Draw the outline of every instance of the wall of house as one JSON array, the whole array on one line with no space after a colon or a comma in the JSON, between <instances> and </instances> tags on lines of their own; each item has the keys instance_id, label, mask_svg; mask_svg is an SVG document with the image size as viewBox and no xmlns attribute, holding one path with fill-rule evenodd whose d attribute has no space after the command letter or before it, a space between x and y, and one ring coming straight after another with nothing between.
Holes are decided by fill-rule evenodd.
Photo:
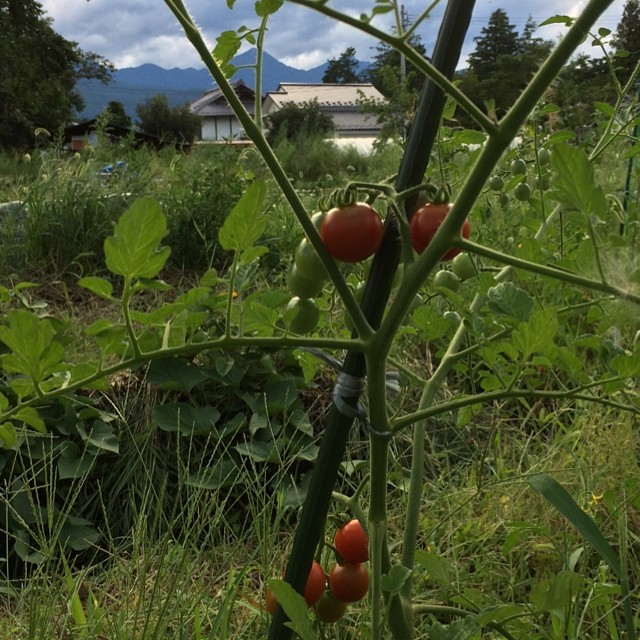
<instances>
[{"instance_id":1,"label":"wall of house","mask_svg":"<svg viewBox=\"0 0 640 640\"><path fill-rule=\"evenodd\" d=\"M201 135L203 141L222 141L241 137L242 129L238 120L233 116L217 116L213 117L205 117L202 122Z\"/></svg>"}]
</instances>

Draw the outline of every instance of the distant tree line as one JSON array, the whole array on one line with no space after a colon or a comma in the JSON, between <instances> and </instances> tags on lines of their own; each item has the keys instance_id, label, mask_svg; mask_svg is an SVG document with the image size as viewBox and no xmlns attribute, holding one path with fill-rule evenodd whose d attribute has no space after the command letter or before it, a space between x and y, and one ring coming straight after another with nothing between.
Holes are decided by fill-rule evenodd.
<instances>
[{"instance_id":1,"label":"distant tree line","mask_svg":"<svg viewBox=\"0 0 640 640\"><path fill-rule=\"evenodd\" d=\"M475 40L475 50L469 55L468 68L455 75L460 87L479 107L498 118L503 116L553 48L555 43L535 36L537 24L529 17L520 34L503 9L498 9L491 14L487 24ZM548 98L559 106L564 126L578 131L593 120L594 103L611 101L616 96L616 81L621 87L629 80L640 59L640 0L627 0L620 22L609 43L613 65L604 57L592 57L582 54L571 60L559 77ZM354 48L349 47L339 56L330 60L322 80L327 83L371 82L387 99L386 105L364 104L377 113L383 128L382 137L403 137L411 123L424 79L411 65L404 65L398 53L386 45L380 45L367 68L362 72ZM426 50L418 35L413 34L409 42L424 56ZM474 126L459 110L456 116L464 126ZM407 15L402 14L402 29L408 26ZM604 39L608 34L605 30L600 33Z\"/></svg>"},{"instance_id":2,"label":"distant tree line","mask_svg":"<svg viewBox=\"0 0 640 640\"><path fill-rule=\"evenodd\" d=\"M33 147L36 129L44 129L53 135L84 108L84 101L75 86L80 79L96 79L108 84L114 69L110 62L97 54L81 50L77 43L66 40L54 30L40 3L36 0L0 0L0 149L27 149ZM164 141L173 142L191 142L200 132L200 119L189 111L188 106L170 107L166 96L157 95L136 107L140 128ZM129 128L132 124L121 103L113 101L109 104L100 116L103 125L115 124Z\"/></svg>"}]
</instances>

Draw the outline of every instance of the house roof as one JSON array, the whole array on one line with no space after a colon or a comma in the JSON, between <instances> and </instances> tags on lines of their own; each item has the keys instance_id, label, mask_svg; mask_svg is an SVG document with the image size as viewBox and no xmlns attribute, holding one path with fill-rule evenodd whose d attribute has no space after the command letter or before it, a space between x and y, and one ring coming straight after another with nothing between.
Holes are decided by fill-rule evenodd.
<instances>
[{"instance_id":1,"label":"house roof","mask_svg":"<svg viewBox=\"0 0 640 640\"><path fill-rule=\"evenodd\" d=\"M362 98L384 101L384 97L373 85L366 83L336 84L322 83L310 84L288 83L281 83L276 91L267 93L265 100L265 113L272 108L280 108L283 104L291 102L299 104L316 100L320 107L332 111L357 109Z\"/></svg>"},{"instance_id":2,"label":"house roof","mask_svg":"<svg viewBox=\"0 0 640 640\"><path fill-rule=\"evenodd\" d=\"M232 113L228 104L219 87L214 87L203 95L190 104L190 111L199 116L204 116L227 115ZM254 90L247 86L241 79L230 84L234 91L242 101L248 104L252 104L255 99L255 94Z\"/></svg>"}]
</instances>

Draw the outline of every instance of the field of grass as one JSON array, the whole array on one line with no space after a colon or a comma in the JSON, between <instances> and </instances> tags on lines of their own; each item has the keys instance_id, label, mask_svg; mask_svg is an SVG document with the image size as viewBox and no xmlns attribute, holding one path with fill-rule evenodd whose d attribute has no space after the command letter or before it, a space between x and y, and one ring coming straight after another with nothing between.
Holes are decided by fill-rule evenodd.
<instances>
[{"instance_id":1,"label":"field of grass","mask_svg":"<svg viewBox=\"0 0 640 640\"><path fill-rule=\"evenodd\" d=\"M122 639L253 639L266 637L270 618L263 608L267 580L282 576L330 403L335 371L306 352L249 348L235 353L223 350L173 362L170 375L156 363L111 375L108 385L57 397L42 408L47 434L23 427L18 446L0 452L0 640L53 638ZM550 354L517 370L507 351L469 344L436 399L445 402L467 393L492 390L493 375L532 381L532 397L508 397L436 415L428 419L414 582L416 638L464 638L599 639L624 638L620 582L587 539L528 484L533 474L548 473L563 485L614 548L629 575L637 626L637 586L640 582L640 479L637 412L625 411L622 401L594 404L577 397L536 393L557 390L583 375L605 376L618 354L634 350L640 325L633 304L598 298L523 273L512 280L543 309L556 310L563 320L555 342L566 360L549 367ZM123 211L139 197L155 197L166 215L171 256L162 276L174 289L148 288L135 310L142 313L203 284L201 275L215 269L222 298L234 260L218 243L219 228L250 182L270 177L252 150L198 149L189 155L103 147L74 158L53 149L33 159L1 157L0 201L22 201L27 207L2 225L2 313L24 308L63 324L69 359L98 358L100 350L82 331L104 317L115 322L120 309L76 286L84 275L109 277L102 247ZM509 152L499 168L508 186L496 193L487 187L470 215L477 241L576 270L592 256L575 219L562 220L543 243L531 233L554 199L541 180L554 177L551 169L539 167L530 139L523 147ZM463 314L478 289L487 292L500 265L479 259L480 275L462 283L458 293L437 291L425 281L421 300L400 330L389 361L399 372L400 390L390 401L397 415L416 409L421 386L442 358L454 330L444 319L447 311ZM241 299L258 300L280 327L286 294L285 274L302 234L287 204L269 183L264 255L234 281ZM350 180L381 181L395 172L399 150L390 146L365 159L317 145L305 151L279 150L310 211L321 197ZM362 509L369 499L368 434L362 424L353 430L324 537L329 544L341 515ZM399 558L408 499L413 431L407 427L392 440L387 484L388 536L392 565ZM367 600L350 605L346 617L333 625L315 625L319 638L341 640L370 637L370 605ZM445 170L456 190L478 154L455 143L456 131L447 132L430 179ZM318 299L323 316L317 334L345 336L344 309L329 286ZM526 160L539 193L529 202L514 199L508 166L518 156ZM597 176L609 193L621 194L618 147L596 163ZM187 405L219 416L216 430L189 431L180 420ZM494 307L466 318L476 339L499 314ZM612 262L625 286L637 293L636 262ZM104 179L98 168L122 158L128 164L121 174ZM611 393L634 406L638 388L611 385ZM352 288L366 276L366 265L343 270ZM637 234L638 197L627 212L631 234ZM614 219L602 221L601 235L618 230ZM328 545L320 554L327 568L333 553Z\"/></svg>"}]
</instances>

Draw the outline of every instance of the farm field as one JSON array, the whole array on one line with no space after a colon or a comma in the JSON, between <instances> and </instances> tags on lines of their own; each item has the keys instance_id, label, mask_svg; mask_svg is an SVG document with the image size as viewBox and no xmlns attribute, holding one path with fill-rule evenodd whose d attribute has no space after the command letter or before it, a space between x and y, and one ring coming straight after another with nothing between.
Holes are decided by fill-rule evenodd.
<instances>
[{"instance_id":1,"label":"farm field","mask_svg":"<svg viewBox=\"0 0 640 640\"><path fill-rule=\"evenodd\" d=\"M633 639L639 627L640 468L638 454L640 304L638 112L636 67L627 83L617 82L611 104L597 103L585 123L555 104L554 79L606 3L594 0L567 29L568 35L505 114L491 118L445 78L449 101L418 106L406 141L386 140L367 155L310 135L269 145L250 114L239 115L252 146L197 146L187 153L102 143L72 155L54 140L35 151L0 154L0 202L14 204L1 210L0 251L0 639L212 640L483 639ZM222 87L226 81L218 58L204 59ZM454 30L441 46L452 57L461 34ZM191 42L198 47L198 30L178 11ZM413 55L406 41L388 36L399 51ZM428 77L431 67L425 59L418 68ZM105 165L121 167L105 177Z\"/></svg>"}]
</instances>

